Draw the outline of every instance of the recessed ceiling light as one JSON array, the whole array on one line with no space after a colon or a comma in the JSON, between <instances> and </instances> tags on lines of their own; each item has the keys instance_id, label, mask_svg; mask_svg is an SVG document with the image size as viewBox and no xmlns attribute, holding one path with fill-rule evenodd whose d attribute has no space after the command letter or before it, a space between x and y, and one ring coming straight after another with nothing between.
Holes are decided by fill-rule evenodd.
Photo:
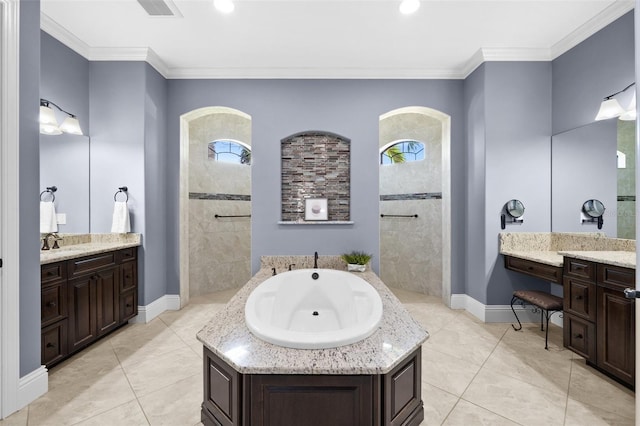
<instances>
[{"instance_id":1,"label":"recessed ceiling light","mask_svg":"<svg viewBox=\"0 0 640 426\"><path fill-rule=\"evenodd\" d=\"M400 4L399 9L402 14L411 14L417 11L420 7L420 1L418 0L402 0Z\"/></svg>"},{"instance_id":2,"label":"recessed ceiling light","mask_svg":"<svg viewBox=\"0 0 640 426\"><path fill-rule=\"evenodd\" d=\"M235 6L232 0L214 0L214 5L215 7L219 12L227 14L233 12Z\"/></svg>"}]
</instances>

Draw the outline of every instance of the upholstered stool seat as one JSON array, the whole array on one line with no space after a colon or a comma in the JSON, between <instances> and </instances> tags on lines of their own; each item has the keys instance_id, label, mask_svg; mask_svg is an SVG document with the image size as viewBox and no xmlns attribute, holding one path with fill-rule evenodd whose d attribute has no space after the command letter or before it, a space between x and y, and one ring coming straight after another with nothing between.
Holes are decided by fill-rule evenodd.
<instances>
[{"instance_id":1,"label":"upholstered stool seat","mask_svg":"<svg viewBox=\"0 0 640 426\"><path fill-rule=\"evenodd\" d=\"M563 299L559 297L546 292L534 290L518 290L513 293L513 296L511 302L511 308L517 321L518 321L519 327L517 328L513 325L514 330L518 331L523 328L513 306L516 301L521 300L523 307L525 303L535 306L541 310L541 330L544 331L543 320L543 314L546 318L545 349L548 349L548 326L550 316L557 312L562 311L563 307Z\"/></svg>"}]
</instances>

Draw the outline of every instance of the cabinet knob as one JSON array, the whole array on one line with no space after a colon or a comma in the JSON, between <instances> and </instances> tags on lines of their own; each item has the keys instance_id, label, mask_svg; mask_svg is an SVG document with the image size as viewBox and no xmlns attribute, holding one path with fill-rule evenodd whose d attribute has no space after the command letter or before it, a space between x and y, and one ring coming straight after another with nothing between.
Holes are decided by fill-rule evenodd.
<instances>
[{"instance_id":1,"label":"cabinet knob","mask_svg":"<svg viewBox=\"0 0 640 426\"><path fill-rule=\"evenodd\" d=\"M583 298L583 296L581 295L577 295L575 299L578 300L582 300Z\"/></svg>"},{"instance_id":2,"label":"cabinet knob","mask_svg":"<svg viewBox=\"0 0 640 426\"><path fill-rule=\"evenodd\" d=\"M583 337L583 335L579 333L577 334L575 334L574 337L578 339L582 339Z\"/></svg>"},{"instance_id":3,"label":"cabinet knob","mask_svg":"<svg viewBox=\"0 0 640 426\"><path fill-rule=\"evenodd\" d=\"M132 277L128 274L124 276L126 277L125 278L129 279L130 278Z\"/></svg>"},{"instance_id":4,"label":"cabinet knob","mask_svg":"<svg viewBox=\"0 0 640 426\"><path fill-rule=\"evenodd\" d=\"M50 342L46 344L47 349L48 348L52 348L56 346L52 343Z\"/></svg>"},{"instance_id":5,"label":"cabinet knob","mask_svg":"<svg viewBox=\"0 0 640 426\"><path fill-rule=\"evenodd\" d=\"M56 305L56 303L52 301L53 302L49 302L45 305L48 307L55 307Z\"/></svg>"},{"instance_id":6,"label":"cabinet knob","mask_svg":"<svg viewBox=\"0 0 640 426\"><path fill-rule=\"evenodd\" d=\"M125 306L128 308L132 306L131 304L126 304Z\"/></svg>"},{"instance_id":7,"label":"cabinet knob","mask_svg":"<svg viewBox=\"0 0 640 426\"><path fill-rule=\"evenodd\" d=\"M48 271L46 275L49 276L53 276L54 274L54 272L52 271Z\"/></svg>"}]
</instances>

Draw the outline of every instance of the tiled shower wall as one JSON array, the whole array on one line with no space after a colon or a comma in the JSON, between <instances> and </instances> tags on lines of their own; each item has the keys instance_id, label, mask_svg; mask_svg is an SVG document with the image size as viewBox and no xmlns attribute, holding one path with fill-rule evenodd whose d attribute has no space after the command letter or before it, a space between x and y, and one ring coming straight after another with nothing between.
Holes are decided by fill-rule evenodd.
<instances>
[{"instance_id":1,"label":"tiled shower wall","mask_svg":"<svg viewBox=\"0 0 640 426\"><path fill-rule=\"evenodd\" d=\"M328 221L350 221L350 140L334 134L323 132L304 132L289 137L281 141L282 177L282 221L303 221L305 216L305 198L326 198L328 209Z\"/></svg>"},{"instance_id":2,"label":"tiled shower wall","mask_svg":"<svg viewBox=\"0 0 640 426\"><path fill-rule=\"evenodd\" d=\"M636 209L636 196L635 161L636 157L635 152L635 138L636 125L635 121L630 121L618 120L618 151L623 152L626 156L626 168L617 168L617 194L618 198L617 203L617 238L636 239L635 215Z\"/></svg>"},{"instance_id":3,"label":"tiled shower wall","mask_svg":"<svg viewBox=\"0 0 640 426\"><path fill-rule=\"evenodd\" d=\"M440 122L423 114L417 113L405 113L390 116L380 121L380 147L402 139L412 139L425 143L425 159L421 161L384 165L380 165L380 213L387 215L418 215L418 217L380 217L380 277L386 285L440 297L442 293L443 242L442 223L442 131Z\"/></svg>"},{"instance_id":4,"label":"tiled shower wall","mask_svg":"<svg viewBox=\"0 0 640 426\"><path fill-rule=\"evenodd\" d=\"M251 219L246 217L234 218L215 218L215 215L249 215L251 211L251 167L247 165L219 162L208 158L208 143L218 139L231 139L250 144L251 138L251 119L232 113L214 113L191 121L189 127L189 297L242 286L251 278L250 254L251 250Z\"/></svg>"}]
</instances>

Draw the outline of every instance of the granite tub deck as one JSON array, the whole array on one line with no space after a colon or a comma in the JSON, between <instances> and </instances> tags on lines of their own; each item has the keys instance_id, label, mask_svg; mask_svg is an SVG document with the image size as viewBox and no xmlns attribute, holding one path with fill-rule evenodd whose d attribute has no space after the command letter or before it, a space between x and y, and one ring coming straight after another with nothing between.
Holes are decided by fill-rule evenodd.
<instances>
[{"instance_id":1,"label":"granite tub deck","mask_svg":"<svg viewBox=\"0 0 640 426\"><path fill-rule=\"evenodd\" d=\"M262 263L263 268L234 296L223 310L214 315L210 321L197 335L198 340L207 348L227 363L238 372L244 374L277 374L310 375L335 374L339 375L384 374L390 371L408 355L420 347L428 337L428 333L414 320L398 300L373 272L355 273L370 284L379 292L383 306L383 316L379 329L369 337L359 342L335 348L325 349L294 349L272 345L253 336L245 324L244 311L246 301L252 290L272 275L271 264ZM289 264L304 265L301 261L292 257L278 263L283 269ZM327 268L328 264L327 259L320 257L319 268ZM344 263L337 261L335 265L344 271Z\"/></svg>"},{"instance_id":2,"label":"granite tub deck","mask_svg":"<svg viewBox=\"0 0 640 426\"><path fill-rule=\"evenodd\" d=\"M564 263L564 256L635 269L636 261L636 253L635 240L612 238L607 237L604 233L499 233L500 254L501 254L557 267L562 267Z\"/></svg>"},{"instance_id":3,"label":"granite tub deck","mask_svg":"<svg viewBox=\"0 0 640 426\"><path fill-rule=\"evenodd\" d=\"M88 256L131 247L136 247L141 245L141 234L130 233L128 234L58 234L63 240L59 241L60 249L40 250L40 261L41 265Z\"/></svg>"}]
</instances>

